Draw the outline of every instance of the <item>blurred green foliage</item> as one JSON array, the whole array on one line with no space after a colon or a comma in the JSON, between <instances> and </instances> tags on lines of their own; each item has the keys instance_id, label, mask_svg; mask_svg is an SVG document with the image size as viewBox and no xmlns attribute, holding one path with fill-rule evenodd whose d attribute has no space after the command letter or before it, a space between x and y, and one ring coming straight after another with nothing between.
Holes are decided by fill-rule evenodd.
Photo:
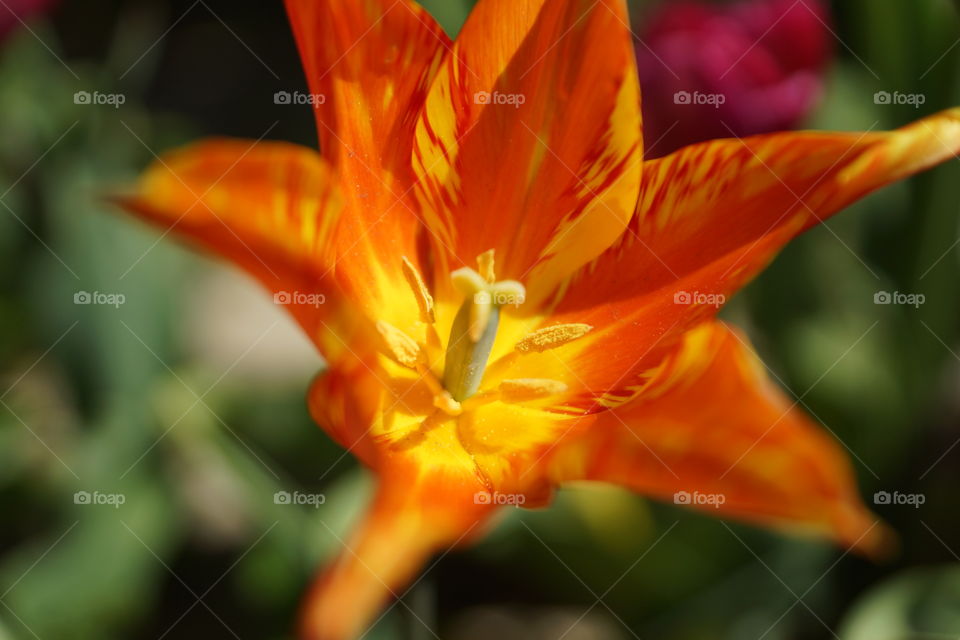
<instances>
[{"instance_id":1,"label":"blurred green foliage","mask_svg":"<svg viewBox=\"0 0 960 640\"><path fill-rule=\"evenodd\" d=\"M163 34L180 14L140 2L115 13L111 3L90 3L85 33L73 3L65 2L63 20L18 31L0 50L0 326L3 381L0 390L0 638L287 638L298 598L317 565L334 553L369 494L369 479L309 421L303 400L307 377L267 385L255 370L276 365L277 354L244 351L264 330L244 314L233 318L248 339L225 361L196 350L189 335L200 329L184 319L199 303L201 320L216 311L197 289L203 279L225 282L223 274L152 231L114 215L102 196L130 181L157 151L208 132L261 135L276 114L240 109L224 85L271 95L273 66L282 67L284 83L303 83L281 16L215 3ZM573 625L567 638L773 639L838 637L844 640L906 640L960 635L960 518L957 507L958 403L960 168L954 163L872 197L795 243L724 313L749 331L775 376L851 450L865 496L882 489L924 494L923 508L877 507L901 536L902 552L892 563L876 566L827 546L710 519L609 488L587 487L563 492L550 510L508 512L491 534L473 549L447 555L407 599L448 638L557 638ZM957 7L943 0L846 0L835 4L838 59L815 127L885 129L960 102ZM431 637L396 607L367 638ZM424 3L452 34L463 21L469 2L433 0ZM924 93L928 101L919 109L875 105L871 96L881 90ZM876 290L922 292L928 301L920 308L874 305ZM74 92L94 90L126 95L121 108L75 104ZM285 42L267 62L245 50L232 36ZM318 508L275 504L276 491L322 492ZM119 307L74 304L78 292L105 292L126 297ZM310 117L303 115L274 131L310 144ZM221 70L209 80L223 95L212 99L193 81L192 67ZM120 506L76 504L76 492L123 495ZM171 74L189 90L170 96ZM231 31L218 21L227 12Z\"/></svg>"}]
</instances>

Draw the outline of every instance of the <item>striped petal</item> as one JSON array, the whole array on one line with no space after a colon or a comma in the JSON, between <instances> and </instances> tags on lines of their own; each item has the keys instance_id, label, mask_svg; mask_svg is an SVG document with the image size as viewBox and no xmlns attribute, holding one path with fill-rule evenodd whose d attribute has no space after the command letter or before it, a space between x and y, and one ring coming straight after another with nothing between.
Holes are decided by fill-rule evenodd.
<instances>
[{"instance_id":1,"label":"striped petal","mask_svg":"<svg viewBox=\"0 0 960 640\"><path fill-rule=\"evenodd\" d=\"M690 327L714 315L720 306L760 271L788 240L876 189L954 157L960 149L960 110L952 110L889 133L783 133L736 140L719 140L688 147L662 159L645 163L642 191L636 216L621 241L573 279L549 322L554 323L587 323L595 328L586 338L540 358L562 357L582 389L609 407L638 392L649 372ZM527 377L546 366L549 360L520 359L511 377ZM580 404L591 407L589 397Z\"/></svg>"},{"instance_id":2,"label":"striped petal","mask_svg":"<svg viewBox=\"0 0 960 640\"><path fill-rule=\"evenodd\" d=\"M328 165L313 151L293 144L212 138L163 155L142 175L133 194L117 199L120 205L164 230L185 238L247 270L276 295L277 301L287 305L313 339L319 339L318 324L340 307L338 291L333 282L324 250L341 213L340 199Z\"/></svg>"},{"instance_id":3,"label":"striped petal","mask_svg":"<svg viewBox=\"0 0 960 640\"><path fill-rule=\"evenodd\" d=\"M401 255L414 260L418 254L416 241L420 224L410 192L412 184L410 160L414 127L428 86L450 41L429 14L415 3L408 0L286 0L286 5L300 50L311 92L318 97L314 100L322 153L334 166L343 187L344 206L351 212L339 224L331 241L339 279L348 294L373 318L382 318L404 328L417 311L390 299L398 286L402 286Z\"/></svg>"},{"instance_id":4,"label":"striped petal","mask_svg":"<svg viewBox=\"0 0 960 640\"><path fill-rule=\"evenodd\" d=\"M838 443L812 421L769 380L760 361L740 337L719 323L708 323L687 333L680 355L660 372L657 390L600 416L587 436L560 444L552 464L554 481L599 480L619 484L649 496L702 509L709 513L826 537L871 555L883 551L888 540L885 527L861 504L847 456Z\"/></svg>"},{"instance_id":5,"label":"striped petal","mask_svg":"<svg viewBox=\"0 0 960 640\"><path fill-rule=\"evenodd\" d=\"M439 268L445 273L462 265L472 266L477 255L495 248L498 277L525 282L529 299L540 297L575 269L595 257L617 238L633 215L641 168L639 92L625 7L621 0L481 0L472 12L430 90L417 127L413 163L417 178L416 192L436 241L446 254Z\"/></svg>"},{"instance_id":6,"label":"striped petal","mask_svg":"<svg viewBox=\"0 0 960 640\"><path fill-rule=\"evenodd\" d=\"M403 463L413 468L443 472L449 477L460 477L479 484L480 490L522 496L523 504L541 504L548 500L551 489L544 479L543 466L553 442L590 429L595 416L566 416L550 410L551 399L516 398L507 393L497 394L499 398L478 398L479 404L465 403L462 414L450 417L435 407L433 391L419 374L373 356L365 361L342 361L317 378L309 392L309 404L313 418L336 441L370 468L383 469Z\"/></svg>"},{"instance_id":7,"label":"striped petal","mask_svg":"<svg viewBox=\"0 0 960 640\"><path fill-rule=\"evenodd\" d=\"M299 637L303 640L351 640L360 636L376 621L378 612L389 600L402 597L410 583L435 552L466 541L483 530L482 525L493 512L493 507L475 498L483 489L478 483L410 467L393 468L382 471L377 493L364 520L354 534L342 543L343 549L337 558L320 573L303 604Z\"/></svg>"},{"instance_id":8,"label":"striped petal","mask_svg":"<svg viewBox=\"0 0 960 640\"><path fill-rule=\"evenodd\" d=\"M495 509L473 460L460 444L452 421L423 421L421 405L430 405L430 397L413 383L392 379L389 371L377 367L375 362L354 363L329 369L315 381L310 393L311 414L332 436L378 474L378 490L366 517L331 565L322 570L303 604L300 639L305 640L347 640L361 636L386 602L403 594L433 553L472 540Z\"/></svg>"},{"instance_id":9,"label":"striped petal","mask_svg":"<svg viewBox=\"0 0 960 640\"><path fill-rule=\"evenodd\" d=\"M410 0L286 0L287 9L300 51L310 89L316 97L314 104L322 152L350 179L357 178L365 185L374 175L399 170L408 165L415 119L442 54L451 46L449 39L426 11Z\"/></svg>"}]
</instances>

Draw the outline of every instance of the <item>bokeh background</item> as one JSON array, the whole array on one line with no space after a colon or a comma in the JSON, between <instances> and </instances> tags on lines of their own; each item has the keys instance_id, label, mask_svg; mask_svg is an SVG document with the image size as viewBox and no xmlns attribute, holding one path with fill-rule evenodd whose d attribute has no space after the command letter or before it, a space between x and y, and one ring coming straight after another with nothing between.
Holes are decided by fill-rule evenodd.
<instances>
[{"instance_id":1,"label":"bokeh background","mask_svg":"<svg viewBox=\"0 0 960 640\"><path fill-rule=\"evenodd\" d=\"M281 2L239 3L226 0L64 0L13 20L22 3L0 0L0 567L0 640L31 639L289 638L298 598L317 566L334 552L370 493L366 474L312 423L305 408L304 390L323 362L269 298L228 268L200 258L110 208L103 196L128 183L160 151L210 133L316 144L310 107L275 104L274 93L306 89ZM918 496L922 504L876 504L875 508L900 534L899 554L878 565L826 545L725 522L612 489L585 487L564 491L550 510L508 512L480 545L445 555L404 599L433 632L400 607L393 607L366 638L735 640L746 639L936 640L960 637L960 202L960 168L955 162L876 195L799 239L723 313L749 332L772 372L795 398L840 438L851 454L866 502L882 491ZM790 117L809 127L854 130L890 128L960 102L960 15L949 0L838 0L826 8L820 31L761 30L744 59L777 48L795 52L821 36L827 43L824 59L794 94ZM470 0L426 0L424 4L455 34L469 10ZM656 3L633 4L640 56L670 57L645 33ZM670 104L675 87L655 72L643 88L650 103ZM276 504L277 491L323 494L319 507ZM712 22L691 69L715 59L711 45L727 28ZM923 305L874 304L878 292L923 294ZM84 104L76 92L120 96L123 104ZM923 97L923 104L886 104L876 92ZM768 113L771 106L746 100L746 113ZM772 81L760 60L760 85ZM733 135L736 114L723 113Z\"/></svg>"}]
</instances>

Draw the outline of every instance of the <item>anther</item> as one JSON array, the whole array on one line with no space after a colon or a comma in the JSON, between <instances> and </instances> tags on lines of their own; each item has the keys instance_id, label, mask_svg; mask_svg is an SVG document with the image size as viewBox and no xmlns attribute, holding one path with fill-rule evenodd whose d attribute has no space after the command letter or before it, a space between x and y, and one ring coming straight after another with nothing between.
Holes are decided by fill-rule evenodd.
<instances>
[{"instance_id":1,"label":"anther","mask_svg":"<svg viewBox=\"0 0 960 640\"><path fill-rule=\"evenodd\" d=\"M420 273L410 260L404 256L402 259L402 271L414 295L420 311L421 321L431 324L435 322L434 303L432 296L426 286Z\"/></svg>"},{"instance_id":2,"label":"anther","mask_svg":"<svg viewBox=\"0 0 960 640\"><path fill-rule=\"evenodd\" d=\"M478 256L477 260L480 276L489 283L493 284L496 280L495 267L495 253L494 249L491 249Z\"/></svg>"},{"instance_id":3,"label":"anther","mask_svg":"<svg viewBox=\"0 0 960 640\"><path fill-rule=\"evenodd\" d=\"M386 322L378 320L376 327L389 350L397 362L404 366L415 369L424 362L424 355L418 344L401 330Z\"/></svg>"},{"instance_id":4,"label":"anther","mask_svg":"<svg viewBox=\"0 0 960 640\"><path fill-rule=\"evenodd\" d=\"M542 352L559 347L578 339L590 332L594 328L590 325L579 323L556 325L540 329L528 335L518 342L515 347L520 353Z\"/></svg>"},{"instance_id":5,"label":"anther","mask_svg":"<svg viewBox=\"0 0 960 640\"><path fill-rule=\"evenodd\" d=\"M498 385L504 402L520 402L544 398L564 393L569 387L561 381L550 379L526 378L505 380Z\"/></svg>"}]
</instances>

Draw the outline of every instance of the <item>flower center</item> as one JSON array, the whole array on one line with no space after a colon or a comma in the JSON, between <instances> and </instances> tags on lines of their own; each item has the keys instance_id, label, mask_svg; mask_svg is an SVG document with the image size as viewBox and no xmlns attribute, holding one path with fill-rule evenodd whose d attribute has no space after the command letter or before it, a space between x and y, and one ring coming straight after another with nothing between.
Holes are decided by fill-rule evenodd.
<instances>
[{"instance_id":1,"label":"flower center","mask_svg":"<svg viewBox=\"0 0 960 640\"><path fill-rule=\"evenodd\" d=\"M494 252L490 250L478 256L478 270L463 268L451 273L451 283L465 298L453 319L444 355L444 368L442 376L436 376L433 367L443 343L436 330L437 313L432 295L418 270L406 257L402 258L403 273L420 310L420 320L426 327L426 341L419 342L400 329L384 321L377 321L376 327L382 339L385 353L397 364L416 373L433 395L433 406L449 416L455 417L491 402L524 403L562 394L567 391L567 385L557 380L539 377L501 380L495 388L481 389L505 307L523 305L526 291L522 283L510 280L497 281L494 266ZM492 366L500 372L518 358L554 349L581 338L593 329L587 324L561 324L544 327L528 334L517 342L511 352L501 355Z\"/></svg>"}]
</instances>

